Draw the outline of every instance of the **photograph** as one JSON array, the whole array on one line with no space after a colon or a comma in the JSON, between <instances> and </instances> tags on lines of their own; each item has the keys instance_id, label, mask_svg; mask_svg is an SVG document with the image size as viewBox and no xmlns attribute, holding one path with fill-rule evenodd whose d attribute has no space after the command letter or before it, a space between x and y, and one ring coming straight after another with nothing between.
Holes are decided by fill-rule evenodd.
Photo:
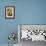
<instances>
[{"instance_id":1,"label":"photograph","mask_svg":"<svg viewBox=\"0 0 46 46\"><path fill-rule=\"evenodd\" d=\"M6 6L5 9L5 18L8 19L14 19L15 17L15 6Z\"/></svg>"}]
</instances>

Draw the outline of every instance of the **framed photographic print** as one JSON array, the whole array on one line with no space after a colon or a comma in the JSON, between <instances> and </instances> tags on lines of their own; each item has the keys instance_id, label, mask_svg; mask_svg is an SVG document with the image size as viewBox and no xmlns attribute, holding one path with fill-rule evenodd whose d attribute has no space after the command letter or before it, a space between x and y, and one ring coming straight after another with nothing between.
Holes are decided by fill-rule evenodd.
<instances>
[{"instance_id":1,"label":"framed photographic print","mask_svg":"<svg viewBox=\"0 0 46 46\"><path fill-rule=\"evenodd\" d=\"M15 6L6 6L5 9L5 18L8 19L14 19L15 17Z\"/></svg>"}]
</instances>

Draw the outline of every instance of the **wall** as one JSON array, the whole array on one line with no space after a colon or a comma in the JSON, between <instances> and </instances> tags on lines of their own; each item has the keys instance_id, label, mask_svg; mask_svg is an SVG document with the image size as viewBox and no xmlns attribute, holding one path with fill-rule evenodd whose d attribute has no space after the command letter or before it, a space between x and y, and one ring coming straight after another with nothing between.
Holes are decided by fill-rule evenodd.
<instances>
[{"instance_id":1,"label":"wall","mask_svg":"<svg viewBox=\"0 0 46 46\"><path fill-rule=\"evenodd\" d=\"M22 24L46 24L46 0L16 0L16 11L17 23ZM18 20L19 20L19 21L18 22Z\"/></svg>"},{"instance_id":2,"label":"wall","mask_svg":"<svg viewBox=\"0 0 46 46\"><path fill-rule=\"evenodd\" d=\"M15 1L11 0L0 0L0 44L3 43L8 43L8 41L7 37L10 31L11 33L11 31L14 32L12 31L16 32L16 35L18 31L17 28L17 24L46 24L46 0L13 0ZM9 20L10 19L6 20L8 19L5 19L5 6L8 5L16 5L16 19ZM17 41L16 40L16 42L17 42Z\"/></svg>"},{"instance_id":3,"label":"wall","mask_svg":"<svg viewBox=\"0 0 46 46\"><path fill-rule=\"evenodd\" d=\"M0 0L0 44L7 44L9 42L8 38L8 34L11 32L16 32L16 36L18 33L17 34L18 30L17 32L17 26L16 21L18 20L14 19L9 20L11 19L5 19L5 6L12 5L10 6L16 5L16 0L12 1L14 0ZM17 43L17 41L18 43L17 38L15 42Z\"/></svg>"}]
</instances>

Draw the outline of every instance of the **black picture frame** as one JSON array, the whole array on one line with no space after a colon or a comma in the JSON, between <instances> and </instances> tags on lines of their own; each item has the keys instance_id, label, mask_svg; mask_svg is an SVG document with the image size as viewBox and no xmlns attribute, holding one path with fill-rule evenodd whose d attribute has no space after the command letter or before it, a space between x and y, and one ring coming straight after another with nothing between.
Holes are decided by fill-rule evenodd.
<instances>
[{"instance_id":1,"label":"black picture frame","mask_svg":"<svg viewBox=\"0 0 46 46\"><path fill-rule=\"evenodd\" d=\"M15 6L5 6L5 19L15 19ZM12 15L9 15L7 14L10 11ZM8 11L7 10L8 10ZM11 10L11 11L10 10Z\"/></svg>"}]
</instances>

